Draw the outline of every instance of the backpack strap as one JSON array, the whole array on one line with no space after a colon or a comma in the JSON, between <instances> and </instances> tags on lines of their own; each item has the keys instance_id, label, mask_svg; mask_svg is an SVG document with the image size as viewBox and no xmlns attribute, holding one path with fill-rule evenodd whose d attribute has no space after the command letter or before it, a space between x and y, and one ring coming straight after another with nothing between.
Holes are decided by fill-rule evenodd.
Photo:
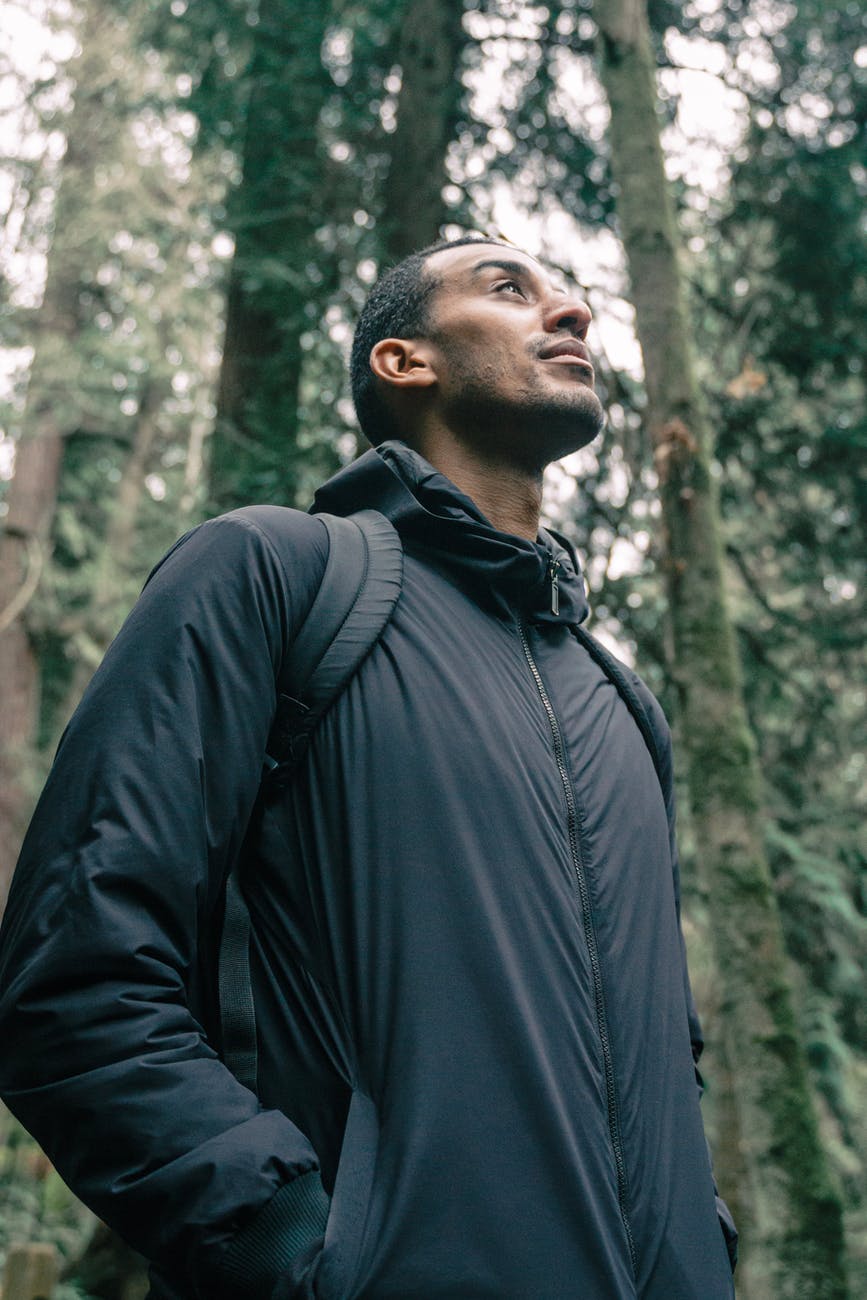
<instances>
[{"instance_id":1,"label":"backpack strap","mask_svg":"<svg viewBox=\"0 0 867 1300\"><path fill-rule=\"evenodd\" d=\"M248 909L239 885L237 871L234 865L226 879L224 890L224 913L218 960L218 988L222 1060L238 1081L252 1091L256 1091L258 1068L258 1053L255 1024L255 1012L250 975L250 950L251 922Z\"/></svg>"},{"instance_id":2,"label":"backpack strap","mask_svg":"<svg viewBox=\"0 0 867 1300\"><path fill-rule=\"evenodd\" d=\"M329 533L329 554L320 588L310 610L286 657L278 681L278 703L266 753L266 791L277 790L289 782L304 754L319 720L345 687L385 628L402 587L403 555L400 539L390 521L377 511L365 510L348 517L319 514Z\"/></svg>"},{"instance_id":3,"label":"backpack strap","mask_svg":"<svg viewBox=\"0 0 867 1300\"><path fill-rule=\"evenodd\" d=\"M630 680L624 667L595 637L578 625L573 625L572 630L578 640L616 688L633 717L648 749L665 799L667 795L667 770L660 752L655 731L644 703Z\"/></svg>"},{"instance_id":4,"label":"backpack strap","mask_svg":"<svg viewBox=\"0 0 867 1300\"><path fill-rule=\"evenodd\" d=\"M278 702L264 761L260 798L270 799L290 782L309 745L315 727L379 639L390 618L402 587L403 553L400 538L391 523L377 511L365 510L347 518L319 514L329 534L329 553L320 587L304 622L286 656L278 678ZM250 969L251 920L239 880L239 860L230 869L225 888L225 908L218 963L218 981L223 1061L241 1083L255 1091L257 1080L257 1043Z\"/></svg>"}]
</instances>

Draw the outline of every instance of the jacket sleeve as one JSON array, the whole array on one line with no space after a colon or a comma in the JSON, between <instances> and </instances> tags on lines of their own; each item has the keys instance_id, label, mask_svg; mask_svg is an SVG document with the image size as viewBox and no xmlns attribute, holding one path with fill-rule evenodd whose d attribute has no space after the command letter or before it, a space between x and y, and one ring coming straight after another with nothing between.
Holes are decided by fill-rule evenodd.
<instances>
[{"instance_id":1,"label":"jacket sleeve","mask_svg":"<svg viewBox=\"0 0 867 1300\"><path fill-rule=\"evenodd\" d=\"M327 1205L311 1143L282 1113L266 1109L228 1072L209 1043L199 1016L209 979L201 954L213 949L223 879L241 843L256 794L275 701L275 679L285 646L309 609L327 557L327 535L321 522L297 512L257 506L208 522L183 538L155 570L67 728L27 836L13 882L0 941L0 1089L9 1106L41 1143L65 1180L93 1210L161 1268L185 1296L269 1296L276 1281L323 1231ZM296 575L289 559L293 551L305 558Z\"/></svg>"},{"instance_id":2,"label":"jacket sleeve","mask_svg":"<svg viewBox=\"0 0 867 1300\"><path fill-rule=\"evenodd\" d=\"M659 773L667 814L683 978L691 1045L697 1086L701 1096L704 1086L698 1065L704 1046L704 1038L689 979L686 950L681 923L681 896L679 858L676 831L676 813L673 774L672 748L670 731L661 706L637 675L634 682L648 713L653 731L660 766ZM714 1189L718 1216L733 1272L738 1254L738 1233L730 1210L720 1195L714 1177Z\"/></svg>"}]
</instances>

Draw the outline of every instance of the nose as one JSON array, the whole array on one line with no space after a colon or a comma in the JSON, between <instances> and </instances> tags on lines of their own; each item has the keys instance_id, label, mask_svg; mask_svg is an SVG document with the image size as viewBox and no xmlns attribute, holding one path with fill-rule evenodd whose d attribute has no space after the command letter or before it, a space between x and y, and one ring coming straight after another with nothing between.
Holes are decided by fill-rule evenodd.
<instances>
[{"instance_id":1,"label":"nose","mask_svg":"<svg viewBox=\"0 0 867 1300\"><path fill-rule=\"evenodd\" d=\"M553 333L565 329L583 341L593 316L586 302L575 294L568 293L564 295L553 295L545 308L543 322L545 330Z\"/></svg>"}]
</instances>

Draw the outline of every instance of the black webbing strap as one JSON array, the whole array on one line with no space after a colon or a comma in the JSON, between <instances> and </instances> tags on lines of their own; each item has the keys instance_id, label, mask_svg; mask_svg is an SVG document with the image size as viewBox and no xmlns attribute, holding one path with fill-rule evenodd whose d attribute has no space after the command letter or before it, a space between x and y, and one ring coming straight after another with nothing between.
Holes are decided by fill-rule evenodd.
<instances>
[{"instance_id":1,"label":"black webbing strap","mask_svg":"<svg viewBox=\"0 0 867 1300\"><path fill-rule=\"evenodd\" d=\"M284 662L278 678L278 706L264 762L260 798L269 798L292 778L316 726L378 640L390 617L402 586L403 554L399 536L387 519L376 511L363 511L348 518L319 514L329 533L329 553L320 588ZM240 1082L255 1092L257 1080L257 1043L250 969L251 922L239 879L244 863L240 860L233 865L226 882L224 920L220 945L218 979L223 1061Z\"/></svg>"},{"instance_id":2,"label":"black webbing strap","mask_svg":"<svg viewBox=\"0 0 867 1300\"><path fill-rule=\"evenodd\" d=\"M257 1082L257 1045L255 1025L255 1012L250 975L250 917L238 880L237 871L233 868L227 877L224 896L225 906L218 962L219 1006L220 1010L222 1059L239 1082L255 1092Z\"/></svg>"},{"instance_id":3,"label":"black webbing strap","mask_svg":"<svg viewBox=\"0 0 867 1300\"><path fill-rule=\"evenodd\" d=\"M645 707L622 665L588 632L576 624L572 629L577 639L584 647L616 688L626 704L640 731L650 755L665 797L666 793L666 781L665 770L652 725Z\"/></svg>"}]
</instances>

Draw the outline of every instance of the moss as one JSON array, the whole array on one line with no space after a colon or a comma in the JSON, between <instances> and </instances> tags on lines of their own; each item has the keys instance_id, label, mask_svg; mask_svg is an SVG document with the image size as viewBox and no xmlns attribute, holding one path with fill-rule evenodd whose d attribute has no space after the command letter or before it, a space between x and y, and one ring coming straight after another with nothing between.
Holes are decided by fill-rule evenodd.
<instances>
[{"instance_id":1,"label":"moss","mask_svg":"<svg viewBox=\"0 0 867 1300\"><path fill-rule=\"evenodd\" d=\"M664 517L665 562L675 643L675 669L683 701L683 726L697 857L710 904L710 917L723 989L720 1007L732 1076L754 1215L748 1270L756 1297L832 1299L846 1295L841 1209L828 1175L808 1086L806 1060L793 1011L778 911L764 850L760 775L745 712L737 652L726 599L717 494L710 472L711 431L696 382L684 294L678 266L676 222L660 149L653 59L641 0L602 0L593 9L602 34L602 77L610 103L612 171L620 189L618 210L629 266L646 377L648 426L654 438Z\"/></svg>"}]
</instances>

